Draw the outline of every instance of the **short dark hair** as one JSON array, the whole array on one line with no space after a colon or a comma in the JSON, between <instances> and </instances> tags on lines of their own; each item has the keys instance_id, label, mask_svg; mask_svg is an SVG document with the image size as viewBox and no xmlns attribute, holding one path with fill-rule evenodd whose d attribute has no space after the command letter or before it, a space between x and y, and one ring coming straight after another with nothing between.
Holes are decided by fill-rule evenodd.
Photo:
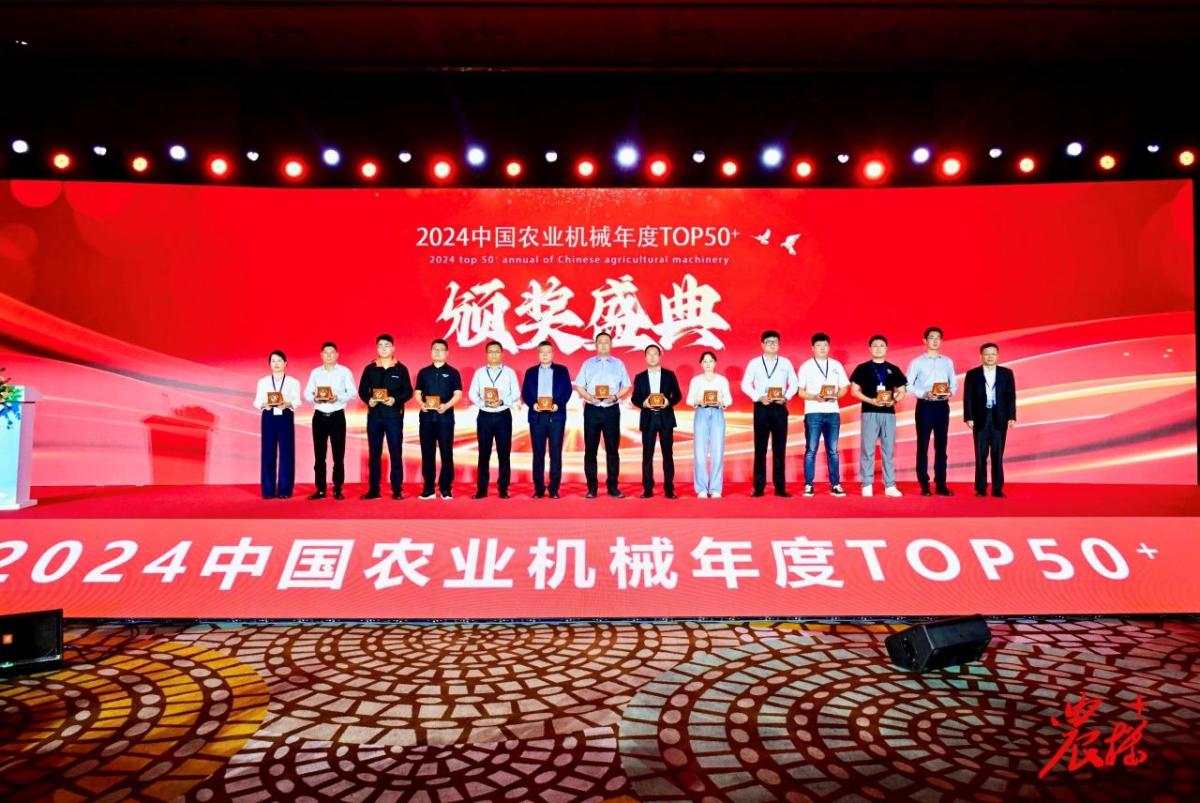
<instances>
[{"instance_id":1,"label":"short dark hair","mask_svg":"<svg viewBox=\"0 0 1200 803\"><path fill-rule=\"evenodd\" d=\"M711 356L716 363L717 357L715 353L711 350L707 350L702 353L698 361L702 363L705 357Z\"/></svg>"},{"instance_id":2,"label":"short dark hair","mask_svg":"<svg viewBox=\"0 0 1200 803\"><path fill-rule=\"evenodd\" d=\"M395 341L392 335L387 333L384 333L377 336L376 340L376 344L382 341L385 341L393 345Z\"/></svg>"},{"instance_id":3,"label":"short dark hair","mask_svg":"<svg viewBox=\"0 0 1200 803\"><path fill-rule=\"evenodd\" d=\"M538 343L536 348L540 349L540 348L549 346L549 347L553 348L553 344L548 340L544 340Z\"/></svg>"},{"instance_id":4,"label":"short dark hair","mask_svg":"<svg viewBox=\"0 0 1200 803\"><path fill-rule=\"evenodd\" d=\"M594 336L594 342L598 342L601 337L608 337L611 343L612 339L612 334L607 331L601 331Z\"/></svg>"},{"instance_id":5,"label":"short dark hair","mask_svg":"<svg viewBox=\"0 0 1200 803\"><path fill-rule=\"evenodd\" d=\"M980 348L980 353L989 348L993 348L999 351L999 348L997 344L992 342L988 342L983 344Z\"/></svg>"},{"instance_id":6,"label":"short dark hair","mask_svg":"<svg viewBox=\"0 0 1200 803\"><path fill-rule=\"evenodd\" d=\"M815 345L820 342L824 342L829 343L830 339L828 335L822 332L817 332L812 335L810 345Z\"/></svg>"},{"instance_id":7,"label":"short dark hair","mask_svg":"<svg viewBox=\"0 0 1200 803\"><path fill-rule=\"evenodd\" d=\"M883 342L885 346L888 345L888 340L884 335L880 334L875 334L870 337L868 342L868 346L874 345L874 342L878 340Z\"/></svg>"},{"instance_id":8,"label":"short dark hair","mask_svg":"<svg viewBox=\"0 0 1200 803\"><path fill-rule=\"evenodd\" d=\"M647 352L651 349L655 349L661 357L662 351L661 347L656 344L652 343L645 348L644 351Z\"/></svg>"},{"instance_id":9,"label":"short dark hair","mask_svg":"<svg viewBox=\"0 0 1200 803\"><path fill-rule=\"evenodd\" d=\"M924 331L923 339L927 339L932 333L936 332L940 336L944 336L943 330L939 327L935 326L930 326Z\"/></svg>"},{"instance_id":10,"label":"short dark hair","mask_svg":"<svg viewBox=\"0 0 1200 803\"><path fill-rule=\"evenodd\" d=\"M772 330L766 330L761 333L760 342L765 342L768 338L782 339L778 331Z\"/></svg>"},{"instance_id":11,"label":"short dark hair","mask_svg":"<svg viewBox=\"0 0 1200 803\"><path fill-rule=\"evenodd\" d=\"M281 350L276 349L271 352L268 358L268 363L276 356L280 357L284 362L287 362L287 358L285 353Z\"/></svg>"},{"instance_id":12,"label":"short dark hair","mask_svg":"<svg viewBox=\"0 0 1200 803\"><path fill-rule=\"evenodd\" d=\"M322 344L321 348L322 352L325 348L332 348L336 351L338 351L337 344L333 341L327 341Z\"/></svg>"},{"instance_id":13,"label":"short dark hair","mask_svg":"<svg viewBox=\"0 0 1200 803\"><path fill-rule=\"evenodd\" d=\"M485 345L485 352L490 349L490 347L494 345L500 347L503 351L503 345L499 341L495 340L489 340Z\"/></svg>"},{"instance_id":14,"label":"short dark hair","mask_svg":"<svg viewBox=\"0 0 1200 803\"><path fill-rule=\"evenodd\" d=\"M431 341L430 348L440 344L449 349L447 341L441 338L438 338Z\"/></svg>"}]
</instances>

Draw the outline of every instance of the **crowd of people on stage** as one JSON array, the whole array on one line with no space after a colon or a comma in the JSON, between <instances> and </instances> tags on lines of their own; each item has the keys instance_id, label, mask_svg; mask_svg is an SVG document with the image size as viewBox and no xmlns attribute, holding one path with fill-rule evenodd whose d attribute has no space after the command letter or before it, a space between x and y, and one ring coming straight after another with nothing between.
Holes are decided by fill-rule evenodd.
<instances>
[{"instance_id":1,"label":"crowd of people on stage","mask_svg":"<svg viewBox=\"0 0 1200 803\"><path fill-rule=\"evenodd\" d=\"M694 493L701 498L722 497L726 410L734 401L728 380L717 372L717 354L705 350L685 395L674 373L662 366L662 350L655 344L644 348L645 369L631 379L623 361L612 353L612 336L602 332L594 338L595 354L584 361L573 380L549 341L537 346L538 360L521 378L504 361L500 342L486 344L486 364L476 370L465 390L468 401L477 409L478 467L474 499L488 496L492 451L497 453L499 497L509 498L513 411L528 410L535 498L559 498L567 404L576 393L583 402L587 499L599 492L598 457L601 440L606 454L605 486L608 496L624 497L619 487L620 406L627 398L640 412L643 499L655 494L654 453L660 451L664 496L677 499L673 452L677 405L694 407ZM762 354L748 363L740 388L753 402L753 497L766 495L768 444L771 452L771 481L775 496L790 497L784 474L790 400L798 396L804 403L804 497L814 496L818 450L823 440L831 495L844 497L839 456L840 400L848 394L861 402L860 476L863 497L873 496L876 448L881 451L883 494L899 498L895 469L896 405L915 396L916 472L922 495L953 496L946 480L950 400L959 393L954 364L942 351L942 330L932 326L924 332L925 351L910 362L906 372L887 360L888 340L881 334L869 338L870 357L850 373L830 355L830 336L820 332L811 337L812 356L796 368L780 353L780 333L770 330L761 333ZM306 401L315 406L312 424L316 500L327 497L327 453L332 453L332 497L343 500L347 404L356 397L367 405L368 489L362 499L381 498L383 446L387 444L391 498L403 499L402 423L406 403L414 399L419 412L422 482L421 500L453 498L455 410L465 394L461 373L447 362L450 346L441 338L431 342L431 360L411 381L408 369L396 359L394 337L382 333L376 340L377 358L367 365L356 383L350 370L339 364L337 344L327 341L321 348L322 364L311 371L304 389L287 371L287 358L281 350L270 353L271 373L258 381L254 406L262 411L262 491L264 498L287 498L293 494L295 467L294 412ZM998 364L998 345L987 342L980 347L980 364L965 373L962 415L974 438L976 496L987 495L990 465L991 496L1004 497L1003 457L1007 432L1017 421L1014 372ZM931 438L935 449L932 482L927 457Z\"/></svg>"}]
</instances>

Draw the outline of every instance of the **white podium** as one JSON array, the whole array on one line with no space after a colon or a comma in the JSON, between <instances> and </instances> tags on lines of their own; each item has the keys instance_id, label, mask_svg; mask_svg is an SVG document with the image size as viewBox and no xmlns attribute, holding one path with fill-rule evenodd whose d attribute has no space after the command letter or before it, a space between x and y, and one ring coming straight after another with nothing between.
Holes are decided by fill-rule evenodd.
<instances>
[{"instance_id":1,"label":"white podium","mask_svg":"<svg viewBox=\"0 0 1200 803\"><path fill-rule=\"evenodd\" d=\"M13 399L0 407L0 511L16 510L35 505L36 501L29 498L35 412L41 396L34 388L23 386L14 386Z\"/></svg>"}]
</instances>

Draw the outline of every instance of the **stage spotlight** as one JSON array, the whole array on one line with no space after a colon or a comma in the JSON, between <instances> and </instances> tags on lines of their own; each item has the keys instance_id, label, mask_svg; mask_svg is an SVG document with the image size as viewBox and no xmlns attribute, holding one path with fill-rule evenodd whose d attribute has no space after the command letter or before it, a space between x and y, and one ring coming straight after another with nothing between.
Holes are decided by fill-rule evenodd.
<instances>
[{"instance_id":1,"label":"stage spotlight","mask_svg":"<svg viewBox=\"0 0 1200 803\"><path fill-rule=\"evenodd\" d=\"M135 157L130 161L130 166L133 171L140 174L145 172L149 167L149 160L145 157L140 155Z\"/></svg>"},{"instance_id":2,"label":"stage spotlight","mask_svg":"<svg viewBox=\"0 0 1200 803\"><path fill-rule=\"evenodd\" d=\"M619 166L626 170L631 169L637 166L640 156L637 148L630 144L626 144L619 147L616 154L616 160Z\"/></svg>"},{"instance_id":3,"label":"stage spotlight","mask_svg":"<svg viewBox=\"0 0 1200 803\"><path fill-rule=\"evenodd\" d=\"M850 160L850 155L846 153L839 153L836 158L839 163L843 164L847 164Z\"/></svg>"},{"instance_id":4,"label":"stage spotlight","mask_svg":"<svg viewBox=\"0 0 1200 803\"><path fill-rule=\"evenodd\" d=\"M70 155L65 152L60 152L55 153L52 157L51 163L57 170L64 171L70 168L72 161Z\"/></svg>"},{"instance_id":5,"label":"stage spotlight","mask_svg":"<svg viewBox=\"0 0 1200 803\"><path fill-rule=\"evenodd\" d=\"M1077 141L1073 141L1066 146L1066 152L1068 156L1077 157L1083 152L1083 144Z\"/></svg>"},{"instance_id":6,"label":"stage spotlight","mask_svg":"<svg viewBox=\"0 0 1200 803\"><path fill-rule=\"evenodd\" d=\"M932 156L929 148L923 146L915 149L912 154L912 160L915 164L922 165L926 164Z\"/></svg>"},{"instance_id":7,"label":"stage spotlight","mask_svg":"<svg viewBox=\"0 0 1200 803\"><path fill-rule=\"evenodd\" d=\"M472 146L467 149L466 156L467 162L473 167L481 167L486 163L487 157L486 151L481 146Z\"/></svg>"},{"instance_id":8,"label":"stage spotlight","mask_svg":"<svg viewBox=\"0 0 1200 803\"><path fill-rule=\"evenodd\" d=\"M322 161L329 167L335 167L339 165L341 160L341 154L337 149L329 147L331 148L325 148L322 153Z\"/></svg>"},{"instance_id":9,"label":"stage spotlight","mask_svg":"<svg viewBox=\"0 0 1200 803\"><path fill-rule=\"evenodd\" d=\"M1190 167L1194 165L1195 161L1195 155L1193 151L1185 149L1178 154L1178 163L1184 167Z\"/></svg>"},{"instance_id":10,"label":"stage spotlight","mask_svg":"<svg viewBox=\"0 0 1200 803\"><path fill-rule=\"evenodd\" d=\"M439 159L434 164L432 168L433 175L437 180L442 181L448 180L453 171L453 166L450 161L443 159Z\"/></svg>"},{"instance_id":11,"label":"stage spotlight","mask_svg":"<svg viewBox=\"0 0 1200 803\"><path fill-rule=\"evenodd\" d=\"M703 163L705 161L706 155L703 150L697 150L693 152L692 157L694 163L699 164Z\"/></svg>"},{"instance_id":12,"label":"stage spotlight","mask_svg":"<svg viewBox=\"0 0 1200 803\"><path fill-rule=\"evenodd\" d=\"M260 155L258 151L252 150L246 151L246 157L249 161L253 162L257 162Z\"/></svg>"},{"instance_id":13,"label":"stage spotlight","mask_svg":"<svg viewBox=\"0 0 1200 803\"><path fill-rule=\"evenodd\" d=\"M862 177L868 181L875 182L881 181L885 177L887 170L887 166L881 159L875 158L867 161L862 168Z\"/></svg>"},{"instance_id":14,"label":"stage spotlight","mask_svg":"<svg viewBox=\"0 0 1200 803\"><path fill-rule=\"evenodd\" d=\"M11 147L14 152L18 154L24 154L28 152L30 148L28 142L22 139L14 139L11 144Z\"/></svg>"},{"instance_id":15,"label":"stage spotlight","mask_svg":"<svg viewBox=\"0 0 1200 803\"><path fill-rule=\"evenodd\" d=\"M221 156L217 156L210 159L208 163L208 170L214 177L223 178L229 174L230 169L230 165L227 159Z\"/></svg>"},{"instance_id":16,"label":"stage spotlight","mask_svg":"<svg viewBox=\"0 0 1200 803\"><path fill-rule=\"evenodd\" d=\"M576 165L576 172L578 176L585 179L593 176L596 171L596 166L594 162L586 158L578 161Z\"/></svg>"},{"instance_id":17,"label":"stage spotlight","mask_svg":"<svg viewBox=\"0 0 1200 803\"><path fill-rule=\"evenodd\" d=\"M649 171L652 177L659 179L664 178L669 171L669 164L665 158L659 157L651 160L649 167Z\"/></svg>"},{"instance_id":18,"label":"stage spotlight","mask_svg":"<svg viewBox=\"0 0 1200 803\"><path fill-rule=\"evenodd\" d=\"M989 157L993 159L997 159L1001 157L1003 153L1002 149L997 147L992 147L988 153Z\"/></svg>"},{"instance_id":19,"label":"stage spotlight","mask_svg":"<svg viewBox=\"0 0 1200 803\"><path fill-rule=\"evenodd\" d=\"M170 158L176 161L184 161L187 157L187 150L184 146L176 144L171 146L168 151Z\"/></svg>"},{"instance_id":20,"label":"stage spotlight","mask_svg":"<svg viewBox=\"0 0 1200 803\"><path fill-rule=\"evenodd\" d=\"M793 170L796 177L802 179L807 179L814 173L814 167L812 162L806 159L801 159L796 161Z\"/></svg>"},{"instance_id":21,"label":"stage spotlight","mask_svg":"<svg viewBox=\"0 0 1200 803\"><path fill-rule=\"evenodd\" d=\"M366 160L361 163L359 167L359 173L362 178L369 180L371 180L377 177L379 170L377 163L371 160Z\"/></svg>"},{"instance_id":22,"label":"stage spotlight","mask_svg":"<svg viewBox=\"0 0 1200 803\"><path fill-rule=\"evenodd\" d=\"M1116 164L1116 160L1114 156L1110 154L1104 154L1099 158L1098 163L1099 167L1105 171L1109 171L1115 168Z\"/></svg>"},{"instance_id":23,"label":"stage spotlight","mask_svg":"<svg viewBox=\"0 0 1200 803\"><path fill-rule=\"evenodd\" d=\"M554 150L549 150L545 152L544 157L547 163L555 163L558 159L558 153Z\"/></svg>"},{"instance_id":24,"label":"stage spotlight","mask_svg":"<svg viewBox=\"0 0 1200 803\"><path fill-rule=\"evenodd\" d=\"M399 161L403 163L409 163L412 159L412 155L409 151L405 150L399 152L398 157Z\"/></svg>"},{"instance_id":25,"label":"stage spotlight","mask_svg":"<svg viewBox=\"0 0 1200 803\"><path fill-rule=\"evenodd\" d=\"M764 148L761 155L761 164L768 169L773 169L779 167L782 162L783 157L783 153L780 147L772 145Z\"/></svg>"},{"instance_id":26,"label":"stage spotlight","mask_svg":"<svg viewBox=\"0 0 1200 803\"><path fill-rule=\"evenodd\" d=\"M1153 144L1148 144L1146 149L1150 153L1158 153L1160 149L1160 145L1151 143Z\"/></svg>"},{"instance_id":27,"label":"stage spotlight","mask_svg":"<svg viewBox=\"0 0 1200 803\"><path fill-rule=\"evenodd\" d=\"M1035 170L1036 166L1035 160L1032 157L1026 156L1020 159L1018 163L1018 169L1025 174L1030 174Z\"/></svg>"},{"instance_id":28,"label":"stage spotlight","mask_svg":"<svg viewBox=\"0 0 1200 803\"><path fill-rule=\"evenodd\" d=\"M940 161L939 168L939 172L943 178L952 179L959 177L962 173L964 169L964 163L961 157L957 156L947 156Z\"/></svg>"},{"instance_id":29,"label":"stage spotlight","mask_svg":"<svg viewBox=\"0 0 1200 803\"><path fill-rule=\"evenodd\" d=\"M107 150L106 146L101 145L97 145L92 148L94 154L97 156L102 157L107 155Z\"/></svg>"},{"instance_id":30,"label":"stage spotlight","mask_svg":"<svg viewBox=\"0 0 1200 803\"><path fill-rule=\"evenodd\" d=\"M720 166L720 171L722 175L728 178L732 178L738 173L739 167L737 162L732 159L725 159Z\"/></svg>"},{"instance_id":31,"label":"stage spotlight","mask_svg":"<svg viewBox=\"0 0 1200 803\"><path fill-rule=\"evenodd\" d=\"M295 180L301 178L305 172L305 168L304 163L297 159L290 159L285 162L283 172L287 178Z\"/></svg>"},{"instance_id":32,"label":"stage spotlight","mask_svg":"<svg viewBox=\"0 0 1200 803\"><path fill-rule=\"evenodd\" d=\"M521 162L516 160L510 160L505 167L505 172L507 176L514 179L519 177L523 171L523 167Z\"/></svg>"}]
</instances>

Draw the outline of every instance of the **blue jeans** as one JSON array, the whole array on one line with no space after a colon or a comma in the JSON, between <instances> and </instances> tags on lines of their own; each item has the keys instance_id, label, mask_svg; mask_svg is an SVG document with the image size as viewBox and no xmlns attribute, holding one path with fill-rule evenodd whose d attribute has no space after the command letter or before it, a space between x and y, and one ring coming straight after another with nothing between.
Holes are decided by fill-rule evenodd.
<instances>
[{"instance_id":1,"label":"blue jeans","mask_svg":"<svg viewBox=\"0 0 1200 803\"><path fill-rule=\"evenodd\" d=\"M805 484L810 485L814 483L816 456L820 437L824 436L830 482L832 486L840 485L840 463L837 449L840 429L840 413L811 413L804 416L806 439L806 447L804 464Z\"/></svg>"},{"instance_id":2,"label":"blue jeans","mask_svg":"<svg viewBox=\"0 0 1200 803\"><path fill-rule=\"evenodd\" d=\"M723 409L715 407L700 407L695 410L694 423L694 488L697 495L722 492L723 480L723 461L725 442L725 418ZM708 460L711 455L711 470Z\"/></svg>"}]
</instances>

